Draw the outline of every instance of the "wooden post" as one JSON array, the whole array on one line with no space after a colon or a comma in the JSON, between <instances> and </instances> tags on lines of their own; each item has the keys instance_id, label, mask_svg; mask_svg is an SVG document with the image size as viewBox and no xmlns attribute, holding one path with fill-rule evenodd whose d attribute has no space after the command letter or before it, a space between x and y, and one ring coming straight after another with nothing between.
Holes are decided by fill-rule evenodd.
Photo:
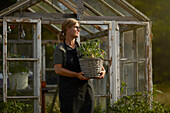
<instances>
[{"instance_id":1,"label":"wooden post","mask_svg":"<svg viewBox=\"0 0 170 113\"><path fill-rule=\"evenodd\" d=\"M78 0L77 3L77 18L79 21L83 20L83 0Z\"/></svg>"}]
</instances>

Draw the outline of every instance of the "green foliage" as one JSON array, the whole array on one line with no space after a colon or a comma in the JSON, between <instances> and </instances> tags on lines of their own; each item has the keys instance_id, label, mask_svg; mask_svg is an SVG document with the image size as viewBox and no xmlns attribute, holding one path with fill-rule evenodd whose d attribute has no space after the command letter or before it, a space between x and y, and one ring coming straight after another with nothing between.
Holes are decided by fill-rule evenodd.
<instances>
[{"instance_id":1,"label":"green foliage","mask_svg":"<svg viewBox=\"0 0 170 113\"><path fill-rule=\"evenodd\" d=\"M106 54L106 52L98 47L101 45L99 44L103 42L99 40L91 40L93 41L88 41L84 43L82 43L80 47L79 46L78 50L83 56L83 58L87 58L91 57L100 58L104 59L104 58Z\"/></svg>"},{"instance_id":2,"label":"green foliage","mask_svg":"<svg viewBox=\"0 0 170 113\"><path fill-rule=\"evenodd\" d=\"M7 111L10 113L14 112L15 113L15 112L18 113L27 113L32 111L31 108L32 106L29 104L27 104L21 101L17 100L11 100L13 101L9 101L7 104Z\"/></svg>"},{"instance_id":3,"label":"green foliage","mask_svg":"<svg viewBox=\"0 0 170 113\"><path fill-rule=\"evenodd\" d=\"M127 85L127 83L121 82L121 86L120 91L121 97L123 93L125 88Z\"/></svg>"},{"instance_id":4,"label":"green foliage","mask_svg":"<svg viewBox=\"0 0 170 113\"><path fill-rule=\"evenodd\" d=\"M99 104L95 106L94 111L94 113L104 113L102 111L102 107L100 103Z\"/></svg>"},{"instance_id":5,"label":"green foliage","mask_svg":"<svg viewBox=\"0 0 170 113\"><path fill-rule=\"evenodd\" d=\"M3 113L7 108L7 106L5 102L1 101L0 102L0 113Z\"/></svg>"},{"instance_id":6,"label":"green foliage","mask_svg":"<svg viewBox=\"0 0 170 113\"><path fill-rule=\"evenodd\" d=\"M159 90L158 90L156 85L153 85L153 97L156 97L158 93L161 94L163 94L163 92Z\"/></svg>"},{"instance_id":7,"label":"green foliage","mask_svg":"<svg viewBox=\"0 0 170 113\"><path fill-rule=\"evenodd\" d=\"M10 101L9 101L6 103L2 101L0 101L0 113L4 113L2 112L6 111L10 113L28 113L33 112L32 107L30 104L27 104L21 101L17 100L12 100Z\"/></svg>"},{"instance_id":8,"label":"green foliage","mask_svg":"<svg viewBox=\"0 0 170 113\"><path fill-rule=\"evenodd\" d=\"M46 109L47 113L62 113L60 112L59 103L55 103L55 104L52 110L51 109L51 105L49 104L46 105Z\"/></svg>"},{"instance_id":9,"label":"green foliage","mask_svg":"<svg viewBox=\"0 0 170 113\"><path fill-rule=\"evenodd\" d=\"M7 111L9 113L33 113L33 107L31 104L24 102L26 101L16 100L10 100L6 102L8 103L6 103L2 100L0 100L0 113L4 113L2 112ZM11 96L15 96L16 95L20 93L17 91L9 91L9 95Z\"/></svg>"},{"instance_id":10,"label":"green foliage","mask_svg":"<svg viewBox=\"0 0 170 113\"><path fill-rule=\"evenodd\" d=\"M46 105L46 112L49 113L61 113L60 110L59 97L59 95L58 97L56 92L56 96L55 94L52 100L53 101L48 101ZM50 98L52 98L51 96ZM48 100L50 100L49 98ZM57 90L58 90L58 89L57 88Z\"/></svg>"},{"instance_id":11,"label":"green foliage","mask_svg":"<svg viewBox=\"0 0 170 113\"><path fill-rule=\"evenodd\" d=\"M124 96L121 98L119 100L109 107L111 111L113 111L117 113L169 113L170 111L170 110L169 110L164 106L165 105L158 102L154 101L153 100L150 104L149 102L149 99L152 95L150 93L142 92L144 93L140 92L135 92L134 95L126 96Z\"/></svg>"},{"instance_id":12,"label":"green foliage","mask_svg":"<svg viewBox=\"0 0 170 113\"><path fill-rule=\"evenodd\" d=\"M169 113L170 111L169 109L164 106L165 105L158 102L151 100L152 98L157 96L158 92L159 93L163 94L162 93L161 91L157 89L156 85L154 85L153 88L153 93L149 92L150 93L146 92L134 92L134 94L133 95L125 96L121 97L118 101L114 103L110 106L109 105L110 110L115 112L118 113ZM128 85L127 84L123 82L121 82L121 96L123 91L124 91L124 87Z\"/></svg>"}]
</instances>

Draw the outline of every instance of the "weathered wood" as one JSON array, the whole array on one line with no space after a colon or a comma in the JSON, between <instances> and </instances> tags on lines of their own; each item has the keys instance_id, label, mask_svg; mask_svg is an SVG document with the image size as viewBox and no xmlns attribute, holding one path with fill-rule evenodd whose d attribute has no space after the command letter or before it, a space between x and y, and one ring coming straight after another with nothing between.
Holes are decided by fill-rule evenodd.
<instances>
[{"instance_id":1,"label":"weathered wood","mask_svg":"<svg viewBox=\"0 0 170 113\"><path fill-rule=\"evenodd\" d=\"M8 61L37 61L39 59L35 58L7 58Z\"/></svg>"},{"instance_id":2,"label":"weathered wood","mask_svg":"<svg viewBox=\"0 0 170 113\"><path fill-rule=\"evenodd\" d=\"M3 21L3 100L6 104L7 102L7 97L6 99L7 95L7 59L6 61L7 55L7 22L5 21Z\"/></svg>"},{"instance_id":3,"label":"weathered wood","mask_svg":"<svg viewBox=\"0 0 170 113\"><path fill-rule=\"evenodd\" d=\"M84 16L84 19L82 20L87 21L113 21L111 20L120 21L137 21L137 19L133 17L128 17L114 16Z\"/></svg>"},{"instance_id":4,"label":"weathered wood","mask_svg":"<svg viewBox=\"0 0 170 113\"><path fill-rule=\"evenodd\" d=\"M42 77L41 72L41 55L42 57L41 52L41 21L39 21L36 26L36 34L34 42L36 41L37 42L33 44L35 45L36 44L36 48L34 45L34 48L32 49L36 50L34 52L36 51L36 54L34 54L34 58L36 58L39 60L36 62L34 62L34 68L35 70L36 68L36 72L34 69L34 74L37 76L35 77L34 78L34 95L37 96L38 96L38 100L36 101L34 101L34 111L38 113L38 112L40 113L41 111L41 75Z\"/></svg>"},{"instance_id":5,"label":"weathered wood","mask_svg":"<svg viewBox=\"0 0 170 113\"><path fill-rule=\"evenodd\" d=\"M152 41L153 35L151 29L152 23L150 22L149 21L146 27L147 31L145 34L146 36L146 58L147 56L146 63L146 68L145 66L146 70L146 76L147 84L146 87L147 85L146 89L147 91L153 93L153 84L152 80L153 82L152 75L152 71L153 73L152 66ZM153 98L151 97L149 101L151 102Z\"/></svg>"},{"instance_id":6,"label":"weathered wood","mask_svg":"<svg viewBox=\"0 0 170 113\"><path fill-rule=\"evenodd\" d=\"M83 11L84 13L83 8L83 0L78 0L77 3L77 18L79 21L83 20Z\"/></svg>"},{"instance_id":7,"label":"weathered wood","mask_svg":"<svg viewBox=\"0 0 170 113\"><path fill-rule=\"evenodd\" d=\"M130 25L122 27L124 26L122 25L120 25L120 30L118 31L123 32L124 32L135 29L140 28L143 26L141 25Z\"/></svg>"},{"instance_id":8,"label":"weathered wood","mask_svg":"<svg viewBox=\"0 0 170 113\"><path fill-rule=\"evenodd\" d=\"M15 44L32 44L34 42L31 40L8 40L7 45L8 43ZM42 40L42 44L49 44L47 43L54 44L59 43L59 41L55 40ZM2 44L1 40L0 43L1 44Z\"/></svg>"},{"instance_id":9,"label":"weathered wood","mask_svg":"<svg viewBox=\"0 0 170 113\"><path fill-rule=\"evenodd\" d=\"M28 17L33 19L38 18L42 19L42 24L57 24L57 23L61 24L61 21L62 23L64 19L69 18L75 18L76 20L77 16L76 14L66 13L65 14L59 13L36 13L24 12L22 13L15 13L13 17L13 18L18 17ZM137 21L139 20L131 16L126 17L116 16L84 16L83 19L83 21L113 21L111 20L120 21Z\"/></svg>"},{"instance_id":10,"label":"weathered wood","mask_svg":"<svg viewBox=\"0 0 170 113\"><path fill-rule=\"evenodd\" d=\"M38 18L44 20L42 19L51 20L55 20L55 18L57 22L57 19L60 20L68 18L75 18L76 20L77 16L76 14L68 13L63 14L61 13L39 13L35 12L37 13L27 12L23 12L21 13L15 13L13 17L15 18L16 17L25 17L34 18Z\"/></svg>"},{"instance_id":11,"label":"weathered wood","mask_svg":"<svg viewBox=\"0 0 170 113\"><path fill-rule=\"evenodd\" d=\"M3 18L1 17L6 16L16 11L21 8L24 9L25 9L32 6L33 5L34 5L39 2L43 0L20 0L20 1L5 9L1 11L0 12L0 18Z\"/></svg>"},{"instance_id":12,"label":"weathered wood","mask_svg":"<svg viewBox=\"0 0 170 113\"><path fill-rule=\"evenodd\" d=\"M7 99L38 99L38 96L8 96Z\"/></svg>"}]
</instances>

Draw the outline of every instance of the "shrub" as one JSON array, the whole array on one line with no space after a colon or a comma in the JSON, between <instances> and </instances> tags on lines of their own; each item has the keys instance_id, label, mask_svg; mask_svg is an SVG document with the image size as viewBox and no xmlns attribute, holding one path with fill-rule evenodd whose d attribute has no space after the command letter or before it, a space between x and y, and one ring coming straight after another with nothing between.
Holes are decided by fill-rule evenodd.
<instances>
[{"instance_id":1,"label":"shrub","mask_svg":"<svg viewBox=\"0 0 170 113\"><path fill-rule=\"evenodd\" d=\"M152 101L150 104L148 101L149 97L153 96L153 94L151 95L150 93L142 92L144 93L140 92L135 92L134 95L126 96L124 96L118 100L118 101L114 103L109 107L111 111L113 111L117 113L170 113L170 110L167 109L164 105L165 104L158 103L160 102Z\"/></svg>"}]
</instances>

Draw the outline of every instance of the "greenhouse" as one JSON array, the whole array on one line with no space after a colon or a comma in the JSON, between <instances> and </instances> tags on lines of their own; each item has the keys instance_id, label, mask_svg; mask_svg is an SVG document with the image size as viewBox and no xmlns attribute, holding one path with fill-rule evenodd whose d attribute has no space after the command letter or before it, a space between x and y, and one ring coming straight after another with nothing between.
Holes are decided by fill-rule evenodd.
<instances>
[{"instance_id":1,"label":"greenhouse","mask_svg":"<svg viewBox=\"0 0 170 113\"><path fill-rule=\"evenodd\" d=\"M0 99L7 103L15 100L30 105L33 113L40 113L48 110L59 109L58 94L58 78L54 72L53 63L53 53L56 46L60 41L58 37L61 30L61 23L67 18L73 18L80 21L80 35L77 41L84 42L96 39L101 40L100 48L106 51L106 55L104 59L104 66L106 70L106 74L105 78L101 80L93 79L92 80L94 87L96 105L101 105L103 110L107 110L107 107L112 103L117 101L121 96L133 94L135 91L140 92L144 91L148 92L152 91L153 84L152 83L152 36L151 27L152 25L151 20L134 7L124 0L16 0L14 4L0 11L0 90Z\"/></svg>"}]
</instances>

